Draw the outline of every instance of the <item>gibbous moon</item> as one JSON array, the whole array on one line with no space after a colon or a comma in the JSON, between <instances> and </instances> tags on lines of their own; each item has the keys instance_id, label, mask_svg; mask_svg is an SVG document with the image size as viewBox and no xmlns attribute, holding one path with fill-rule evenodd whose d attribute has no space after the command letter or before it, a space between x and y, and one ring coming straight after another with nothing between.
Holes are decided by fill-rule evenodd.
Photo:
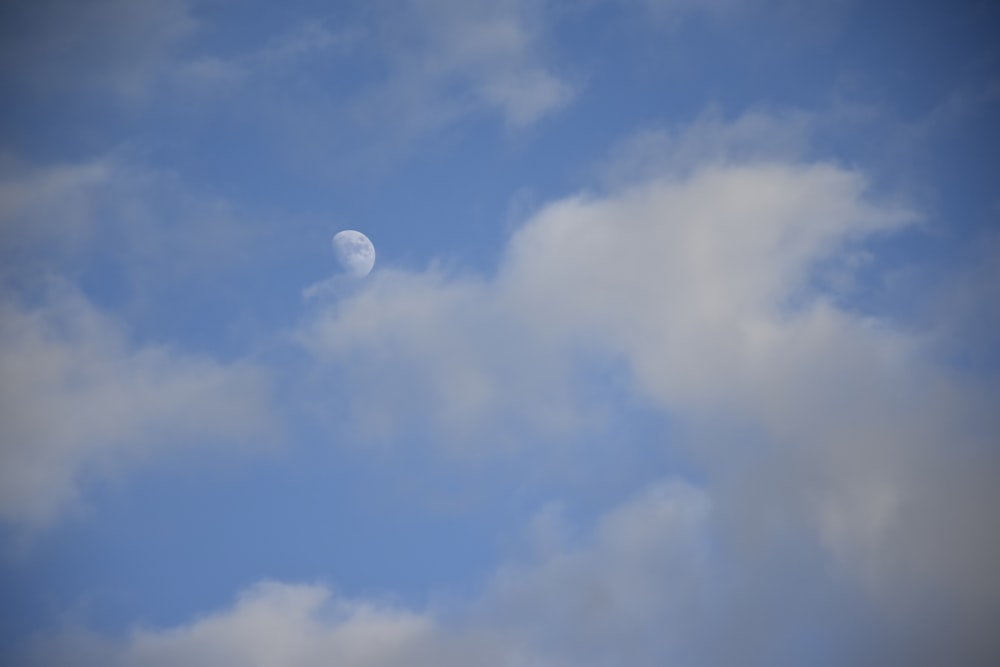
<instances>
[{"instance_id":1,"label":"gibbous moon","mask_svg":"<svg viewBox=\"0 0 1000 667\"><path fill-rule=\"evenodd\" d=\"M375 260L375 248L369 239L362 233L352 230L345 230L335 234L332 240L332 246L337 261L345 272L356 278L365 277L372 270Z\"/></svg>"}]
</instances>

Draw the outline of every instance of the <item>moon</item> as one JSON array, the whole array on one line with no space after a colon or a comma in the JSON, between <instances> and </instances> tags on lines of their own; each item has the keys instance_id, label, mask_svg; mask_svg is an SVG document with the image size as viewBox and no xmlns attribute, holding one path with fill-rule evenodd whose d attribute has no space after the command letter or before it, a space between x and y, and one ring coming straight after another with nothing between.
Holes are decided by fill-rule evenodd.
<instances>
[{"instance_id":1,"label":"moon","mask_svg":"<svg viewBox=\"0 0 1000 667\"><path fill-rule=\"evenodd\" d=\"M371 241L363 233L353 230L343 230L334 235L332 239L332 245L335 256L342 269L348 274L356 278L362 278L368 275L375 263L375 249Z\"/></svg>"}]
</instances>

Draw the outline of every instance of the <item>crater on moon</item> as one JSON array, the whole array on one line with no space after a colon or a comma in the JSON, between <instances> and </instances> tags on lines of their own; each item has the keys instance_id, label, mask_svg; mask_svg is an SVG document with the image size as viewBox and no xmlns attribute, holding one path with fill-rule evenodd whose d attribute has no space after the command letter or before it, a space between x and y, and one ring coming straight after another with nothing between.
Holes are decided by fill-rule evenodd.
<instances>
[{"instance_id":1,"label":"crater on moon","mask_svg":"<svg viewBox=\"0 0 1000 667\"><path fill-rule=\"evenodd\" d=\"M353 230L346 230L336 233L332 240L333 250L338 263L345 272L356 278L361 278L367 275L372 270L375 260L375 249L371 241L363 233Z\"/></svg>"}]
</instances>

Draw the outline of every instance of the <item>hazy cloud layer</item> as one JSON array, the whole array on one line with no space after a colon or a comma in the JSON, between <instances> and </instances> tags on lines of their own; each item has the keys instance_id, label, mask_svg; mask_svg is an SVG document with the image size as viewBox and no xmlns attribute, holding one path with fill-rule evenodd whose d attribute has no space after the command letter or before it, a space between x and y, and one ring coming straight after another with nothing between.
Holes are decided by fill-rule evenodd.
<instances>
[{"instance_id":1,"label":"hazy cloud layer","mask_svg":"<svg viewBox=\"0 0 1000 667\"><path fill-rule=\"evenodd\" d=\"M157 450L233 441L244 445L259 441L273 426L265 377L260 369L247 364L224 365L161 346L138 346L131 344L121 326L69 288L57 288L40 304L27 306L5 297L0 323L0 518L22 524L37 525L47 523L76 502L80 477L109 472L141 461Z\"/></svg>"},{"instance_id":2,"label":"hazy cloud layer","mask_svg":"<svg viewBox=\"0 0 1000 667\"><path fill-rule=\"evenodd\" d=\"M34 664L101 665L256 665L260 667L335 664L356 667L509 665L610 667L624 663L639 666L692 663L705 665L842 664L935 664L957 657L962 664L986 666L996 654L984 616L965 616L961 626L949 621L945 612L910 619L905 610L886 609L870 600L856 582L839 574L822 555L793 535L740 538L707 492L680 481L664 481L650 486L598 518L594 528L577 535L556 510L540 513L531 533L537 549L530 557L500 566L480 599L420 610L405 609L386 600L341 598L325 586L261 582L243 593L233 606L170 629L134 628L123 641L111 641L80 631L67 632L37 645ZM742 518L755 532L767 527L748 510Z\"/></svg>"},{"instance_id":3,"label":"hazy cloud layer","mask_svg":"<svg viewBox=\"0 0 1000 667\"><path fill-rule=\"evenodd\" d=\"M0 327L0 478L0 518L18 525L39 528L78 506L81 481L110 474L151 457L152 452L221 442L260 443L274 427L265 371L250 363L225 364L157 342L135 342L120 317L94 305L71 279L86 275L95 256L119 269L125 298L141 309L153 292L179 280L213 272L244 245L245 233L222 205L179 193L178 183L169 177L124 164L116 157L41 167L4 155L0 177L0 257L4 259Z\"/></svg>"},{"instance_id":4,"label":"hazy cloud layer","mask_svg":"<svg viewBox=\"0 0 1000 667\"><path fill-rule=\"evenodd\" d=\"M470 626L449 627L431 614L408 610L386 601L350 599L339 596L326 586L260 582L242 593L233 607L213 613L189 624L165 630L135 629L124 642L112 642L85 632L72 631L38 644L26 659L27 664L48 665L54 662L79 667L127 665L149 667L182 664L197 666L301 667L334 664L345 667L447 667L472 664L481 666L522 665L544 667L562 664L541 659L531 648L517 646L513 637L503 638L494 631Z\"/></svg>"},{"instance_id":5,"label":"hazy cloud layer","mask_svg":"<svg viewBox=\"0 0 1000 667\"><path fill-rule=\"evenodd\" d=\"M260 3L251 9L193 0L7 3L0 11L0 84L11 99L0 157L0 524L12 539L46 528L53 539L2 573L0 653L34 665L445 667L1000 665L1000 522L996 236L986 233L976 265L957 266L966 241L931 250L926 231L981 235L999 211L984 180L996 152L984 121L998 96L989 66L996 54L975 31L989 10L922 11L901 22L881 4L844 18L851 0L595 0L570 7L542 0L376 0L320 8ZM130 488L76 533L54 524L87 507L88 491L127 470L193 451L150 498ZM281 462L196 480L184 502L172 503L173 487L210 447L229 455L270 440L281 423L291 431ZM327 238L336 225L375 230L380 262L364 281L338 276L304 287L332 265ZM545 201L523 216L493 255L504 197L520 189ZM138 545L132 534L154 503L169 521L148 526L159 539ZM372 175L368 161L402 145L423 150ZM453 252L493 269L449 270L426 255ZM826 109L769 111L821 99ZM916 281L909 263L940 262ZM907 320L904 300L923 309Z\"/></svg>"},{"instance_id":6,"label":"hazy cloud layer","mask_svg":"<svg viewBox=\"0 0 1000 667\"><path fill-rule=\"evenodd\" d=\"M5 5L1 13L0 70L4 78L42 93L93 91L110 94L121 100L132 101L147 94L160 76L169 68L171 48L197 28L189 0L100 0L84 3L67 0L43 0L35 3L16 0Z\"/></svg>"},{"instance_id":7,"label":"hazy cloud layer","mask_svg":"<svg viewBox=\"0 0 1000 667\"><path fill-rule=\"evenodd\" d=\"M461 609L411 611L385 601L344 599L321 585L297 585L263 581L243 593L233 606L183 626L164 630L134 629L124 643L109 642L85 633L68 634L39 647L35 659L71 665L219 665L296 666L330 664L358 667L493 665L550 667L576 665L649 664L657 656L675 655L685 640L679 630L689 622L679 616L705 592L706 551L702 532L711 507L701 493L679 482L656 485L603 517L597 529L578 545L561 545L537 554L530 562L507 566L496 574L483 598ZM663 631L664 623L676 623L673 630Z\"/></svg>"},{"instance_id":8,"label":"hazy cloud layer","mask_svg":"<svg viewBox=\"0 0 1000 667\"><path fill-rule=\"evenodd\" d=\"M227 280L245 276L251 265L260 267L262 243L276 250L288 244L275 228L267 226L259 210L248 213L223 196L207 195L169 171L156 170L145 162L128 158L124 151L85 161L39 164L0 154L0 275L10 290L43 291L53 276L75 285L83 292L110 284L110 307L128 311L127 316L154 312L157 300L167 299L175 309L173 320L182 325L194 325L191 312L178 311L204 297L217 298L215 311L230 313L244 301L220 295ZM191 289L211 280L218 290Z\"/></svg>"}]
</instances>

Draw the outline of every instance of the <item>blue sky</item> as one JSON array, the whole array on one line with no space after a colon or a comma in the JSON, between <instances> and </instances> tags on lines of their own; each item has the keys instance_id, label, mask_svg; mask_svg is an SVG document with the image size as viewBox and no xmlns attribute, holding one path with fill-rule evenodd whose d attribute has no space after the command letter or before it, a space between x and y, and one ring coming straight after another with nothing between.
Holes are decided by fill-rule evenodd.
<instances>
[{"instance_id":1,"label":"blue sky","mask_svg":"<svg viewBox=\"0 0 1000 667\"><path fill-rule=\"evenodd\" d=\"M1000 651L992 625L1000 610L1000 465L997 378L1000 58L991 3L746 0L391 0L271 3L218 0L48 0L3 3L0 24L0 662L29 665L337 665L342 667L996 664ZM358 280L338 270L329 239L343 228L363 231L378 249L374 271Z\"/></svg>"}]
</instances>

